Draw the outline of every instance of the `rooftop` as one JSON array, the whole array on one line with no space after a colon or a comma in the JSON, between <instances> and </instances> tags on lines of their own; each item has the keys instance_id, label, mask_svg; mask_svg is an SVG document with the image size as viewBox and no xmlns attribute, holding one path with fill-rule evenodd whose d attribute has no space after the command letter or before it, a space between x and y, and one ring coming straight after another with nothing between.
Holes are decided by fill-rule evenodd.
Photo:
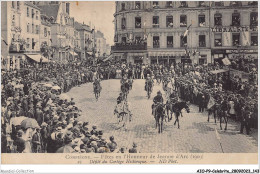
<instances>
[{"instance_id":1,"label":"rooftop","mask_svg":"<svg viewBox=\"0 0 260 174\"><path fill-rule=\"evenodd\" d=\"M90 26L87 25L83 23L84 24L77 22L75 22L75 26L76 30L85 30L91 32Z\"/></svg>"},{"instance_id":2,"label":"rooftop","mask_svg":"<svg viewBox=\"0 0 260 174\"><path fill-rule=\"evenodd\" d=\"M60 5L58 4L51 4L53 5L49 5L37 6L41 9L41 13L47 16L52 17L53 17L55 21L56 21L58 13L58 12Z\"/></svg>"}]
</instances>

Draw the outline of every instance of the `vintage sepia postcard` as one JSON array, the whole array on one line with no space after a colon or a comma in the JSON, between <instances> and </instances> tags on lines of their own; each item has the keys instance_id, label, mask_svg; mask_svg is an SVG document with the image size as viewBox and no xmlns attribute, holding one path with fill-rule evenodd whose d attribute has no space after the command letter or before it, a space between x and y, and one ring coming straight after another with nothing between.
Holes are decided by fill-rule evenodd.
<instances>
[{"instance_id":1,"label":"vintage sepia postcard","mask_svg":"<svg viewBox=\"0 0 260 174\"><path fill-rule=\"evenodd\" d=\"M175 164L258 164L258 1L1 1L1 164L8 164ZM257 169L249 172L257 173Z\"/></svg>"}]
</instances>

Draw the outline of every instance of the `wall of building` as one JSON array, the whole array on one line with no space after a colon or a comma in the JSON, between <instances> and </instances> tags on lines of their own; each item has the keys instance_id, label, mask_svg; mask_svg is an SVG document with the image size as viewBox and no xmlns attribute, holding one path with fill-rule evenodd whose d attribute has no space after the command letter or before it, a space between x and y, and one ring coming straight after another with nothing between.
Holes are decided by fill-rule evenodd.
<instances>
[{"instance_id":1,"label":"wall of building","mask_svg":"<svg viewBox=\"0 0 260 174\"><path fill-rule=\"evenodd\" d=\"M240 13L241 19L241 26L250 26L250 12L257 12L257 6L248 5L249 2L241 2L242 6L238 6L232 2L223 2L223 7L216 7L217 4L213 2L187 2L187 7L181 6L181 2L168 1L153 1L149 2L137 1L121 1L116 3L115 22L115 44L122 44L124 38L126 38L126 44L131 44L136 36L141 37L147 44L146 50L138 50L148 54L149 59L156 57L159 59L166 59L163 57L170 57L176 59L176 62L181 62L187 51L190 53L189 56L193 63L199 63L204 62L213 64L212 51L215 47L214 42L214 36L216 32L213 32L212 28L214 27L214 13L221 13L223 17L223 26L230 26L232 21L232 12ZM248 43L251 43L251 34L257 34L257 29L256 31L246 32L240 32L241 47L248 47ZM222 35L223 44L221 48L234 48L232 41L232 33L228 32L224 33L220 32ZM187 50L181 44L181 37L185 32L188 26L190 26L187 38ZM130 56L133 51L120 49L118 50L113 50L113 52L121 53L123 55L127 53L127 58L131 62L133 61L131 56ZM173 36L173 46L168 48L167 44L167 36ZM141 28L136 28L135 23L135 18L137 17L141 18ZM154 28L153 19L154 15L159 17L159 25ZM186 26L181 26L180 17L186 14ZM155 36L159 37L159 47L154 47L153 42ZM172 16L172 27L167 27L167 16ZM203 14L205 17L205 24L200 25L199 19ZM199 43L200 36L205 38L205 44ZM159 2L157 7L152 4ZM257 46L251 49L257 50ZM125 18L125 22L121 20ZM169 6L169 2L172 4ZM203 61L202 59L207 59Z\"/></svg>"},{"instance_id":2,"label":"wall of building","mask_svg":"<svg viewBox=\"0 0 260 174\"><path fill-rule=\"evenodd\" d=\"M30 2L24 2L21 7L23 12L21 14L21 23L22 31L22 36L26 41L27 43L26 48L26 52L30 52L39 53L40 51L40 30L41 22L40 13L40 9L35 7L31 5L30 4L29 6ZM35 44L33 49L33 39ZM28 16L27 13L27 8L29 11ZM32 9L34 13L33 17L32 15ZM29 26L29 30L27 30L27 25ZM36 26L38 26L38 28L36 31Z\"/></svg>"}]
</instances>

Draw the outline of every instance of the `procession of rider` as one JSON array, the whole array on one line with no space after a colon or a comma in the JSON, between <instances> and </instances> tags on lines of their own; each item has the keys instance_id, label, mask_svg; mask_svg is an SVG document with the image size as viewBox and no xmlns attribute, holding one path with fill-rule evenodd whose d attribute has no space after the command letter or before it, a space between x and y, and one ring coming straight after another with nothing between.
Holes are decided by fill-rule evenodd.
<instances>
[{"instance_id":1,"label":"procession of rider","mask_svg":"<svg viewBox=\"0 0 260 174\"><path fill-rule=\"evenodd\" d=\"M157 94L153 99L152 111L152 115L156 116L155 115L155 111L156 107L160 104L163 104L163 99L161 91L159 90L157 93Z\"/></svg>"},{"instance_id":2,"label":"procession of rider","mask_svg":"<svg viewBox=\"0 0 260 174\"><path fill-rule=\"evenodd\" d=\"M172 91L169 97L169 102L173 104L177 102L178 100L178 95L177 91L173 90Z\"/></svg>"},{"instance_id":3,"label":"procession of rider","mask_svg":"<svg viewBox=\"0 0 260 174\"><path fill-rule=\"evenodd\" d=\"M154 83L154 81L151 77L150 74L147 74L147 77L145 81L145 91L147 91L149 86L151 87L151 93L152 91L152 87Z\"/></svg>"}]
</instances>

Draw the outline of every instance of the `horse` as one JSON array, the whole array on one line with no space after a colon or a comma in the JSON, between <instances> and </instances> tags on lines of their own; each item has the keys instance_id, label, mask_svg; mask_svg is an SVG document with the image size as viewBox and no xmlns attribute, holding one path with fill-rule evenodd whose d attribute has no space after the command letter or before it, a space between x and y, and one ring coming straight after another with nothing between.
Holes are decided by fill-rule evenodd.
<instances>
[{"instance_id":1,"label":"horse","mask_svg":"<svg viewBox=\"0 0 260 174\"><path fill-rule=\"evenodd\" d=\"M165 115L165 104L159 103L161 104L156 105L156 106L152 106L152 110L153 108L154 107L155 107L154 114L153 112L154 116L156 123L156 130L158 126L158 133L162 133L163 122Z\"/></svg>"},{"instance_id":2,"label":"horse","mask_svg":"<svg viewBox=\"0 0 260 174\"><path fill-rule=\"evenodd\" d=\"M94 82L93 84L94 90L94 92L96 100L98 100L99 97L101 92L102 86L101 88L100 82Z\"/></svg>"},{"instance_id":3,"label":"horse","mask_svg":"<svg viewBox=\"0 0 260 174\"><path fill-rule=\"evenodd\" d=\"M131 90L133 85L133 79L129 79L128 82L129 86L129 90Z\"/></svg>"},{"instance_id":4,"label":"horse","mask_svg":"<svg viewBox=\"0 0 260 174\"><path fill-rule=\"evenodd\" d=\"M147 92L148 100L150 98L152 91L152 82L150 81L148 82L147 83L145 87L145 88Z\"/></svg>"},{"instance_id":5,"label":"horse","mask_svg":"<svg viewBox=\"0 0 260 174\"><path fill-rule=\"evenodd\" d=\"M156 75L156 81L159 86L161 82L161 74L158 72Z\"/></svg>"},{"instance_id":6,"label":"horse","mask_svg":"<svg viewBox=\"0 0 260 174\"><path fill-rule=\"evenodd\" d=\"M173 104L168 102L166 105L167 114L168 116L168 120L170 120L172 119L172 113L176 114L175 115L175 120L174 124L175 126L177 122L178 124L178 129L180 128L179 121L179 116L183 114L181 113L182 109L185 109L189 114L190 110L187 102L183 101L184 102L177 102ZM171 111L171 118L169 119L169 111Z\"/></svg>"},{"instance_id":7,"label":"horse","mask_svg":"<svg viewBox=\"0 0 260 174\"><path fill-rule=\"evenodd\" d=\"M163 79L162 86L163 84L163 90L165 91L167 89L169 82L169 80L167 79Z\"/></svg>"},{"instance_id":8,"label":"horse","mask_svg":"<svg viewBox=\"0 0 260 174\"><path fill-rule=\"evenodd\" d=\"M129 90L130 88L129 83L125 82L127 83L123 83L121 86L121 91L123 95L123 98L126 99L127 99L127 94L128 96Z\"/></svg>"},{"instance_id":9,"label":"horse","mask_svg":"<svg viewBox=\"0 0 260 174\"><path fill-rule=\"evenodd\" d=\"M118 124L122 123L124 124L120 127L118 129L122 127L126 127L125 128L127 127L127 123L128 121L131 122L132 120L132 115L126 102L127 101L122 101L122 103L118 104L114 110L114 115L117 115L118 120Z\"/></svg>"},{"instance_id":10,"label":"horse","mask_svg":"<svg viewBox=\"0 0 260 174\"><path fill-rule=\"evenodd\" d=\"M218 114L219 106L218 104L214 104L211 108L208 109L208 121L207 119L208 123L210 119L210 116L212 113L216 124L216 119Z\"/></svg>"},{"instance_id":11,"label":"horse","mask_svg":"<svg viewBox=\"0 0 260 174\"><path fill-rule=\"evenodd\" d=\"M220 128L222 131L222 119L224 119L225 127L224 131L225 130L227 130L228 115L227 110L223 109L223 104L219 105L221 104L215 104L209 109L208 110L208 123L209 121L209 117L212 113L213 114L215 122L216 125L216 117L218 117L220 121Z\"/></svg>"}]
</instances>

